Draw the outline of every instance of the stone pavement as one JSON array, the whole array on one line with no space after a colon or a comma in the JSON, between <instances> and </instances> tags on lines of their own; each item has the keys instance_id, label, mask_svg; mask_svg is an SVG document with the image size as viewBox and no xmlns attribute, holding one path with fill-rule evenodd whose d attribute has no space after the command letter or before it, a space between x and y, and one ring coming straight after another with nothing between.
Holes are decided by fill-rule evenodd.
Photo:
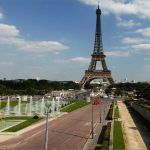
<instances>
[{"instance_id":1,"label":"stone pavement","mask_svg":"<svg viewBox=\"0 0 150 150\"><path fill-rule=\"evenodd\" d=\"M132 118L125 105L122 101L118 101L118 106L120 114L120 115L122 122L123 131L125 143L126 150L147 150L146 146L136 126Z\"/></svg>"},{"instance_id":2,"label":"stone pavement","mask_svg":"<svg viewBox=\"0 0 150 150\"><path fill-rule=\"evenodd\" d=\"M53 120L49 122L49 126L48 128L49 132L48 143L48 149L51 150L81 150L85 144L91 133L91 105L89 105L82 108L72 112L68 114ZM42 125L37 127L29 131L23 133L19 135L4 142L0 142L0 150L40 150L44 149L45 129L45 124ZM99 107L95 106L94 107L94 125L98 122L99 118Z\"/></svg>"},{"instance_id":3,"label":"stone pavement","mask_svg":"<svg viewBox=\"0 0 150 150\"><path fill-rule=\"evenodd\" d=\"M39 121L36 123L21 130L16 132L0 132L0 143L1 143L8 140L12 138L16 138L15 137L20 135L31 130L33 130L33 129L38 127L44 124L45 124L45 119L41 119L43 120ZM60 113L60 114L52 118L48 118L50 119L47 121L51 121L58 118L59 117L63 116L64 115L68 113Z\"/></svg>"}]
</instances>

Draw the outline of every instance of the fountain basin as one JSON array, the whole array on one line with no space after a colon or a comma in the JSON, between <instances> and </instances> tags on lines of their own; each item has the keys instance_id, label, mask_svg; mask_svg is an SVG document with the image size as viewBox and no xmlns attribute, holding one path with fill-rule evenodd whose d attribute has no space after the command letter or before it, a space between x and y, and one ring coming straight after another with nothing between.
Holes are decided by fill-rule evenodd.
<instances>
[{"instance_id":1,"label":"fountain basin","mask_svg":"<svg viewBox=\"0 0 150 150\"><path fill-rule=\"evenodd\" d=\"M27 120L0 120L0 132L1 132L7 129L17 125Z\"/></svg>"}]
</instances>

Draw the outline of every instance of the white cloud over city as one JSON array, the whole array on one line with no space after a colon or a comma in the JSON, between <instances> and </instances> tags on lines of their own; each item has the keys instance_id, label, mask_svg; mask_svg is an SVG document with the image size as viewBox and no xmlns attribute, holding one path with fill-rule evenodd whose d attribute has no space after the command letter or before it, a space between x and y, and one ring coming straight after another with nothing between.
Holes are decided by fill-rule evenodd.
<instances>
[{"instance_id":1,"label":"white cloud over city","mask_svg":"<svg viewBox=\"0 0 150 150\"><path fill-rule=\"evenodd\" d=\"M128 51L112 51L108 52L105 52L106 56L119 57L126 57L130 56L130 52Z\"/></svg>"},{"instance_id":2,"label":"white cloud over city","mask_svg":"<svg viewBox=\"0 0 150 150\"><path fill-rule=\"evenodd\" d=\"M150 27L146 27L148 28L143 28L136 30L136 33L138 33L145 37L146 37L150 38Z\"/></svg>"},{"instance_id":3,"label":"white cloud over city","mask_svg":"<svg viewBox=\"0 0 150 150\"><path fill-rule=\"evenodd\" d=\"M55 63L76 63L85 64L89 64L90 62L90 58L84 57L75 57L66 59L62 60L64 59L55 60Z\"/></svg>"},{"instance_id":4,"label":"white cloud over city","mask_svg":"<svg viewBox=\"0 0 150 150\"><path fill-rule=\"evenodd\" d=\"M3 17L3 13L0 12L0 19L3 19L4 15Z\"/></svg>"},{"instance_id":5,"label":"white cloud over city","mask_svg":"<svg viewBox=\"0 0 150 150\"><path fill-rule=\"evenodd\" d=\"M48 7L45 7L45 1L33 2L22 1L21 4L17 1L12 2L4 1L0 9L0 53L1 51L0 60L1 77L12 78L33 78L37 76L52 80L80 80L84 72L89 66L91 59L91 55L93 52L96 17L95 11L98 4L98 0L78 0L66 2L66 0L62 0L58 3L53 1L47 1ZM106 56L106 62L110 69L115 66L115 71L113 68L112 71L113 76L117 79L121 79L128 75L128 79L149 80L149 76L147 75L143 78L133 74L133 68L139 68L143 69L143 66L149 64L150 52L150 29L149 25L150 15L150 0L100 0L99 4L102 11L102 36L104 49L104 53ZM140 71L142 75L144 71ZM143 63L139 62L140 59Z\"/></svg>"},{"instance_id":6,"label":"white cloud over city","mask_svg":"<svg viewBox=\"0 0 150 150\"><path fill-rule=\"evenodd\" d=\"M132 48L139 51L145 51L150 52L150 44L136 44L138 45L133 45Z\"/></svg>"},{"instance_id":7,"label":"white cloud over city","mask_svg":"<svg viewBox=\"0 0 150 150\"><path fill-rule=\"evenodd\" d=\"M7 61L0 61L0 65L9 65L7 66L12 65L13 65L13 62Z\"/></svg>"},{"instance_id":8,"label":"white cloud over city","mask_svg":"<svg viewBox=\"0 0 150 150\"><path fill-rule=\"evenodd\" d=\"M145 42L149 41L148 40L144 38L134 38L130 37L126 37L122 39L122 43L129 44L137 44Z\"/></svg>"},{"instance_id":9,"label":"white cloud over city","mask_svg":"<svg viewBox=\"0 0 150 150\"><path fill-rule=\"evenodd\" d=\"M104 0L100 1L100 6L102 9L108 13L113 13L117 15L127 14L132 15L136 15L137 17L144 18L150 18L150 1L148 0L109 0L105 1L107 0ZM98 2L97 0L77 0L80 1L86 4L87 5L97 6Z\"/></svg>"},{"instance_id":10,"label":"white cloud over city","mask_svg":"<svg viewBox=\"0 0 150 150\"><path fill-rule=\"evenodd\" d=\"M106 52L104 53L108 56L123 57L127 57L134 53L143 51L146 52L150 52L150 27L146 27L146 24L144 24L144 21L148 21L150 18L150 1L148 0L102 0L99 5L102 10L104 14L114 14L116 17L116 23L117 27L121 28L121 27L126 29L126 31L122 30L122 33L125 33L119 36L123 37L119 40L121 44L120 47L128 47L127 49L122 51L118 50L110 51L111 52ZM77 0L87 5L97 7L99 1L95 0Z\"/></svg>"},{"instance_id":11,"label":"white cloud over city","mask_svg":"<svg viewBox=\"0 0 150 150\"><path fill-rule=\"evenodd\" d=\"M15 46L17 49L18 50L34 52L40 53L45 52L55 52L65 50L69 48L68 46L60 42L56 41L32 41L26 40L23 38L21 38L20 32L18 28L17 30L17 27L13 25L4 24L0 23L0 45L9 46Z\"/></svg>"},{"instance_id":12,"label":"white cloud over city","mask_svg":"<svg viewBox=\"0 0 150 150\"><path fill-rule=\"evenodd\" d=\"M131 28L135 26L140 26L141 24L142 23L138 23L131 19L129 20L124 20L120 17L117 17L117 22L118 20L117 25L119 27L124 27Z\"/></svg>"}]
</instances>

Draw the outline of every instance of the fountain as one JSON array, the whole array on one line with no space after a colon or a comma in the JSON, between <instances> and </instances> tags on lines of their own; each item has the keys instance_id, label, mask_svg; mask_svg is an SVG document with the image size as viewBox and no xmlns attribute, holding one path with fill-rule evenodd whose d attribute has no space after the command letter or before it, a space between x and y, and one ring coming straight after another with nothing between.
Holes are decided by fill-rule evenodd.
<instances>
[{"instance_id":1,"label":"fountain","mask_svg":"<svg viewBox=\"0 0 150 150\"><path fill-rule=\"evenodd\" d=\"M55 103L54 98L53 96L52 103L52 115L54 116L55 107Z\"/></svg>"},{"instance_id":2,"label":"fountain","mask_svg":"<svg viewBox=\"0 0 150 150\"><path fill-rule=\"evenodd\" d=\"M9 95L7 101L6 112L8 116L10 113L10 100Z\"/></svg>"},{"instance_id":3,"label":"fountain","mask_svg":"<svg viewBox=\"0 0 150 150\"><path fill-rule=\"evenodd\" d=\"M29 115L32 115L32 96L30 96L30 100L29 109Z\"/></svg>"},{"instance_id":4,"label":"fountain","mask_svg":"<svg viewBox=\"0 0 150 150\"><path fill-rule=\"evenodd\" d=\"M42 99L41 106L41 111L40 115L43 116L44 112L43 114L45 106L44 100L44 96Z\"/></svg>"},{"instance_id":5,"label":"fountain","mask_svg":"<svg viewBox=\"0 0 150 150\"><path fill-rule=\"evenodd\" d=\"M19 95L18 99L19 97L18 102L18 115L21 115L21 97Z\"/></svg>"},{"instance_id":6,"label":"fountain","mask_svg":"<svg viewBox=\"0 0 150 150\"><path fill-rule=\"evenodd\" d=\"M59 113L60 101L60 97L56 97L57 101L57 113Z\"/></svg>"},{"instance_id":7,"label":"fountain","mask_svg":"<svg viewBox=\"0 0 150 150\"><path fill-rule=\"evenodd\" d=\"M56 97L54 97L51 99L46 99L44 96L41 100L40 96L36 101L33 101L33 97L31 96L29 97L29 101L22 102L21 97L22 96L17 96L17 99L14 104L16 104L11 106L11 101L10 97L7 98L6 105L5 107L0 109L1 113L3 112L5 116L6 115L11 115L22 116L20 115L27 116L31 116L35 114L39 115L40 116L44 116L45 114L46 106L46 102L48 102L50 106L49 108L49 112L52 117L60 113L60 106L66 106L68 104L66 100L66 99L61 98L60 96ZM2 108L2 102L0 98L0 104ZM17 105L16 103L17 101Z\"/></svg>"},{"instance_id":8,"label":"fountain","mask_svg":"<svg viewBox=\"0 0 150 150\"><path fill-rule=\"evenodd\" d=\"M35 107L36 107L35 111L37 115L38 113L38 101L36 101Z\"/></svg>"}]
</instances>

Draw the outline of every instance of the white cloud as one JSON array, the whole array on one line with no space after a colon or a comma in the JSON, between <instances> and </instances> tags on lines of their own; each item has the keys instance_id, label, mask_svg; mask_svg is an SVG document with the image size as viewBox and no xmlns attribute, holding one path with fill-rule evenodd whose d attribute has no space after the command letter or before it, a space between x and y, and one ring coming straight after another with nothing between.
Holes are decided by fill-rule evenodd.
<instances>
[{"instance_id":1,"label":"white cloud","mask_svg":"<svg viewBox=\"0 0 150 150\"><path fill-rule=\"evenodd\" d=\"M147 28L139 29L135 32L138 33L142 34L141 35L146 37L150 37L150 27Z\"/></svg>"},{"instance_id":2,"label":"white cloud","mask_svg":"<svg viewBox=\"0 0 150 150\"><path fill-rule=\"evenodd\" d=\"M146 69L150 69L150 65L145 65L144 68Z\"/></svg>"},{"instance_id":3,"label":"white cloud","mask_svg":"<svg viewBox=\"0 0 150 150\"><path fill-rule=\"evenodd\" d=\"M80 57L73 57L75 58L71 58L70 61L74 62L85 63L85 64L90 62L90 58Z\"/></svg>"},{"instance_id":4,"label":"white cloud","mask_svg":"<svg viewBox=\"0 0 150 150\"><path fill-rule=\"evenodd\" d=\"M90 62L91 58L89 57L90 58L86 57L73 57L73 58L57 60L53 61L56 63L75 63L84 64L82 65L90 64ZM130 53L127 51L112 51L110 52L106 52L104 53L108 56L117 57L126 57L130 56Z\"/></svg>"},{"instance_id":5,"label":"white cloud","mask_svg":"<svg viewBox=\"0 0 150 150\"><path fill-rule=\"evenodd\" d=\"M105 0L101 1L100 2L100 6L103 10L108 12L109 13L113 13L118 15L125 14L130 14L135 15L141 18L150 18L150 1L148 0L106 0L108 1ZM86 4L87 5L97 6L98 2L97 0L77 0L80 1Z\"/></svg>"},{"instance_id":6,"label":"white cloud","mask_svg":"<svg viewBox=\"0 0 150 150\"><path fill-rule=\"evenodd\" d=\"M122 27L132 28L131 27L142 25L139 23L137 23L133 20L123 20L122 18L118 17L117 18L117 22L118 20L117 25L117 26Z\"/></svg>"},{"instance_id":7,"label":"white cloud","mask_svg":"<svg viewBox=\"0 0 150 150\"><path fill-rule=\"evenodd\" d=\"M56 41L24 41L26 40L23 41L17 45L19 50L29 51L36 52L48 52L55 51L53 52L57 51L60 51L66 49L68 49L68 47L61 43Z\"/></svg>"},{"instance_id":8,"label":"white cloud","mask_svg":"<svg viewBox=\"0 0 150 150\"><path fill-rule=\"evenodd\" d=\"M0 19L3 19L3 15L0 11Z\"/></svg>"},{"instance_id":9,"label":"white cloud","mask_svg":"<svg viewBox=\"0 0 150 150\"><path fill-rule=\"evenodd\" d=\"M136 44L138 45L133 45L132 48L139 51L150 51L150 44Z\"/></svg>"},{"instance_id":10,"label":"white cloud","mask_svg":"<svg viewBox=\"0 0 150 150\"><path fill-rule=\"evenodd\" d=\"M119 57L126 57L130 56L130 52L128 51L112 51L110 52L106 52L104 53L108 56Z\"/></svg>"},{"instance_id":11,"label":"white cloud","mask_svg":"<svg viewBox=\"0 0 150 150\"><path fill-rule=\"evenodd\" d=\"M19 36L19 30L13 25L1 24L0 22L0 37L5 37L3 36L8 37L9 37L12 36L10 37Z\"/></svg>"},{"instance_id":12,"label":"white cloud","mask_svg":"<svg viewBox=\"0 0 150 150\"><path fill-rule=\"evenodd\" d=\"M73 58L62 60L55 60L56 63L70 63L71 62L83 64L89 64L90 63L90 59L92 58L80 57L73 57Z\"/></svg>"},{"instance_id":13,"label":"white cloud","mask_svg":"<svg viewBox=\"0 0 150 150\"><path fill-rule=\"evenodd\" d=\"M70 48L69 47L60 42L56 41L29 41L22 38L20 38L20 31L14 25L0 24L0 45L8 45L17 46L15 47L19 50L35 52L53 52L51 51L55 52L63 50Z\"/></svg>"},{"instance_id":14,"label":"white cloud","mask_svg":"<svg viewBox=\"0 0 150 150\"><path fill-rule=\"evenodd\" d=\"M146 57L148 58L145 58L145 60L150 61L150 57Z\"/></svg>"},{"instance_id":15,"label":"white cloud","mask_svg":"<svg viewBox=\"0 0 150 150\"><path fill-rule=\"evenodd\" d=\"M13 65L13 62L0 62L0 65Z\"/></svg>"},{"instance_id":16,"label":"white cloud","mask_svg":"<svg viewBox=\"0 0 150 150\"><path fill-rule=\"evenodd\" d=\"M122 39L122 43L133 44L137 44L142 43L147 41L147 39L141 38L136 38L126 37Z\"/></svg>"}]
</instances>

